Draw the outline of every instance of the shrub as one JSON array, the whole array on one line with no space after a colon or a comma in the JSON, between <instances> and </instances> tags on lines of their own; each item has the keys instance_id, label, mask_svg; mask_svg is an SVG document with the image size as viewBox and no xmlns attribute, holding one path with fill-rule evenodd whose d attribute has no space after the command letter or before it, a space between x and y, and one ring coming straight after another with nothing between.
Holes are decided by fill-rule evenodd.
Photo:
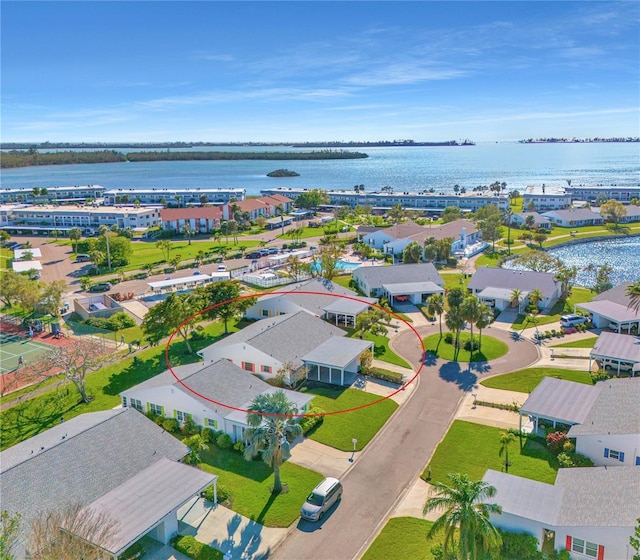
<instances>
[{"instance_id":1,"label":"shrub","mask_svg":"<svg viewBox=\"0 0 640 560\"><path fill-rule=\"evenodd\" d=\"M597 371L592 371L590 375L593 383L597 383L599 381L605 380L609 379L609 375L606 370L602 369Z\"/></svg>"},{"instance_id":2,"label":"shrub","mask_svg":"<svg viewBox=\"0 0 640 560\"><path fill-rule=\"evenodd\" d=\"M369 377L398 384L402 384L405 376L401 373L388 370L384 370L376 368L372 368L367 375Z\"/></svg>"},{"instance_id":3,"label":"shrub","mask_svg":"<svg viewBox=\"0 0 640 560\"><path fill-rule=\"evenodd\" d=\"M173 418L165 418L162 423L162 427L167 431L171 433L176 433L178 432L180 428L179 424L177 420Z\"/></svg>"},{"instance_id":4,"label":"shrub","mask_svg":"<svg viewBox=\"0 0 640 560\"><path fill-rule=\"evenodd\" d=\"M215 437L214 431L209 428L203 428L202 432L201 433L202 439L204 443L211 443L214 441Z\"/></svg>"},{"instance_id":5,"label":"shrub","mask_svg":"<svg viewBox=\"0 0 640 560\"><path fill-rule=\"evenodd\" d=\"M452 344L453 344L454 338L454 337L453 333L449 332L447 332L444 337L445 343Z\"/></svg>"},{"instance_id":6,"label":"shrub","mask_svg":"<svg viewBox=\"0 0 640 560\"><path fill-rule=\"evenodd\" d=\"M136 325L134 319L124 312L118 312L108 318L104 317L93 317L86 320L85 323L94 327L107 330L116 331L131 327Z\"/></svg>"},{"instance_id":7,"label":"shrub","mask_svg":"<svg viewBox=\"0 0 640 560\"><path fill-rule=\"evenodd\" d=\"M213 502L216 497L219 504L228 503L231 499L231 493L222 486L218 485L217 490L214 496L214 484L205 489L202 494L206 500Z\"/></svg>"},{"instance_id":8,"label":"shrub","mask_svg":"<svg viewBox=\"0 0 640 560\"><path fill-rule=\"evenodd\" d=\"M575 452L575 446L571 441L567 440L562 446L563 452L567 453L571 453Z\"/></svg>"},{"instance_id":9,"label":"shrub","mask_svg":"<svg viewBox=\"0 0 640 560\"><path fill-rule=\"evenodd\" d=\"M479 337L478 337L473 336L473 342L471 339L466 341L464 344L464 350L471 352L472 351L480 347L480 342ZM472 341L473 343L473 349L472 346Z\"/></svg>"},{"instance_id":10,"label":"shrub","mask_svg":"<svg viewBox=\"0 0 640 560\"><path fill-rule=\"evenodd\" d=\"M299 423L305 435L312 430L318 425L323 422L325 416L305 416L300 419ZM308 414L322 414L324 410L318 407L311 407L307 413Z\"/></svg>"},{"instance_id":11,"label":"shrub","mask_svg":"<svg viewBox=\"0 0 640 560\"><path fill-rule=\"evenodd\" d=\"M538 550L538 541L533 535L526 533L517 533L499 530L502 538L501 560L541 560L545 557L542 552Z\"/></svg>"},{"instance_id":12,"label":"shrub","mask_svg":"<svg viewBox=\"0 0 640 560\"><path fill-rule=\"evenodd\" d=\"M184 554L195 560L221 560L223 556L221 552L205 544L198 541L191 535L187 535L185 536L179 536L175 538L174 548L183 554Z\"/></svg>"},{"instance_id":13,"label":"shrub","mask_svg":"<svg viewBox=\"0 0 640 560\"><path fill-rule=\"evenodd\" d=\"M233 445L233 442L230 435L226 433L220 433L216 438L216 444L220 449L227 450L231 449Z\"/></svg>"},{"instance_id":14,"label":"shrub","mask_svg":"<svg viewBox=\"0 0 640 560\"><path fill-rule=\"evenodd\" d=\"M563 447L566 441L568 441L566 432L560 431L549 433L546 437L546 443L549 450L553 453L557 454Z\"/></svg>"},{"instance_id":15,"label":"shrub","mask_svg":"<svg viewBox=\"0 0 640 560\"><path fill-rule=\"evenodd\" d=\"M240 453L244 453L246 447L244 443L242 441L238 441L233 444L233 450L238 452Z\"/></svg>"},{"instance_id":16,"label":"shrub","mask_svg":"<svg viewBox=\"0 0 640 560\"><path fill-rule=\"evenodd\" d=\"M184 436L189 436L200 433L200 428L193 420L191 416L187 416L185 421L184 421L180 430Z\"/></svg>"}]
</instances>

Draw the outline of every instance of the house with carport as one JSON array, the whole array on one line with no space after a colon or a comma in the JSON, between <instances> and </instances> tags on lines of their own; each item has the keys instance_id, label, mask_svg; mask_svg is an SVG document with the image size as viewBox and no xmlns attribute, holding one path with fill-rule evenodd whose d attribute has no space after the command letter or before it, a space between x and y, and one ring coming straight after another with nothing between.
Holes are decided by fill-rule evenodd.
<instances>
[{"instance_id":1,"label":"house with carport","mask_svg":"<svg viewBox=\"0 0 640 560\"><path fill-rule=\"evenodd\" d=\"M24 532L42 512L60 511L71 505L92 506L109 515L114 524L109 543L94 543L104 549L111 557L116 558L127 548L145 535L158 542L159 549L178 533L178 523L187 509L197 509L202 516L208 511L198 499L200 492L217 481L216 476L179 463L189 452L189 448L139 412L130 408L82 414L0 452L0 485L2 489L2 509L21 516L21 526ZM28 555L22 543L16 555L20 560Z\"/></svg>"},{"instance_id":2,"label":"house with carport","mask_svg":"<svg viewBox=\"0 0 640 560\"><path fill-rule=\"evenodd\" d=\"M599 367L604 369L612 374L619 376L623 373L633 376L640 375L640 337L636 336L606 332L602 332L599 337L590 353L589 370L591 372L592 365L592 361L595 360Z\"/></svg>"},{"instance_id":3,"label":"house with carport","mask_svg":"<svg viewBox=\"0 0 640 560\"><path fill-rule=\"evenodd\" d=\"M577 303L575 307L589 314L593 325L597 328L608 328L620 333L636 333L640 332L640 312L636 311L625 305L608 300L593 301L581 303Z\"/></svg>"},{"instance_id":4,"label":"house with carport","mask_svg":"<svg viewBox=\"0 0 640 560\"><path fill-rule=\"evenodd\" d=\"M384 250L384 252L388 252L384 247L389 243L397 242L399 240L407 239L413 235L420 234L427 228L413 222L405 222L399 223L389 227L373 228L374 229L366 234L362 229L357 230L363 232L362 238L362 242L376 249ZM403 250L401 248L399 252Z\"/></svg>"},{"instance_id":5,"label":"house with carport","mask_svg":"<svg viewBox=\"0 0 640 560\"><path fill-rule=\"evenodd\" d=\"M542 216L548 219L553 225L564 227L578 227L598 225L602 225L604 221L600 214L594 212L588 208L567 208L569 209L553 210L542 213Z\"/></svg>"},{"instance_id":6,"label":"house with carport","mask_svg":"<svg viewBox=\"0 0 640 560\"><path fill-rule=\"evenodd\" d=\"M220 227L220 223L223 218L223 211L221 206L194 206L183 208L160 208L160 218L163 230L181 234L186 226L199 233L210 233Z\"/></svg>"},{"instance_id":7,"label":"house with carport","mask_svg":"<svg viewBox=\"0 0 640 560\"><path fill-rule=\"evenodd\" d=\"M260 297L256 303L245 312L246 318L257 320L305 311L317 317L325 319L338 326L354 328L358 316L369 309L371 305L376 303L378 299L359 296L354 292L324 278L313 278L308 280L281 287L276 291Z\"/></svg>"},{"instance_id":8,"label":"house with carport","mask_svg":"<svg viewBox=\"0 0 640 560\"><path fill-rule=\"evenodd\" d=\"M434 294L444 294L444 281L432 263L416 263L399 265L370 267L365 266L355 269L352 274L353 280L362 292L373 297L386 297L391 305L406 302L417 304L421 303Z\"/></svg>"},{"instance_id":9,"label":"house with carport","mask_svg":"<svg viewBox=\"0 0 640 560\"><path fill-rule=\"evenodd\" d=\"M335 342L339 338L346 337L345 331L305 311L298 312L260 320L198 352L206 364L223 359L229 360L243 369L267 379L273 379L280 373L284 375L284 381L290 385L307 367L304 359L314 350L331 339ZM359 351L357 360L344 364L340 353L338 363L334 359L329 345L322 365L344 370L339 384L350 384L359 370ZM341 345L352 347L354 355L359 347L359 340L350 339ZM335 383L339 377L329 376L330 382Z\"/></svg>"},{"instance_id":10,"label":"house with carport","mask_svg":"<svg viewBox=\"0 0 640 560\"><path fill-rule=\"evenodd\" d=\"M542 215L537 212L522 212L520 213L514 213L511 218L512 225L521 228L526 226L527 220L529 216L532 216L534 220L532 228L535 229L544 229L548 230L551 229L551 223L549 219Z\"/></svg>"},{"instance_id":11,"label":"house with carport","mask_svg":"<svg viewBox=\"0 0 640 560\"><path fill-rule=\"evenodd\" d=\"M271 386L257 376L225 359L221 359L206 365L199 363L174 367L173 372L169 370L124 391L120 394L123 407L131 407L143 412L176 419L182 425L188 418L201 427L225 432L235 441L242 440L244 430L248 427L246 411L255 397L261 394L270 394L281 389ZM308 409L308 405L313 397L296 391L284 390L287 397L302 414Z\"/></svg>"},{"instance_id":12,"label":"house with carport","mask_svg":"<svg viewBox=\"0 0 640 560\"><path fill-rule=\"evenodd\" d=\"M548 554L556 550L566 549L574 560L589 558L600 560L631 560L633 553L628 540L634 533L640 500L640 468L620 466L616 468L596 467L574 468L559 468L554 485L488 469L483 478L484 482L495 488L496 492L491 501L501 506L502 514L490 514L490 520L494 526L513 532L525 532L537 538L540 550Z\"/></svg>"},{"instance_id":13,"label":"house with carport","mask_svg":"<svg viewBox=\"0 0 640 560\"><path fill-rule=\"evenodd\" d=\"M512 305L514 290L520 290L520 300L518 304L518 311L522 313L529 303L530 294L535 290L539 290L542 296L538 304L539 309L550 309L559 298L561 294L561 283L555 279L554 274L549 273L489 267L479 267L473 275L467 286L468 290L480 300L493 309L502 311Z\"/></svg>"}]
</instances>

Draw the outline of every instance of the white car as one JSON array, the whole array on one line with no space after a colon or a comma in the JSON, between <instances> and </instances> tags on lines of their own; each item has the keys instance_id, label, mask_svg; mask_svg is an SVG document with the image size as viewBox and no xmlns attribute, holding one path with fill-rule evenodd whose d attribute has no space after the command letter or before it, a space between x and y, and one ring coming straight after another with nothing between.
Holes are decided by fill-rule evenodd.
<instances>
[{"instance_id":1,"label":"white car","mask_svg":"<svg viewBox=\"0 0 640 560\"><path fill-rule=\"evenodd\" d=\"M227 270L227 266L223 264L219 265L218 264L217 271L219 272L223 272Z\"/></svg>"},{"instance_id":2,"label":"white car","mask_svg":"<svg viewBox=\"0 0 640 560\"><path fill-rule=\"evenodd\" d=\"M588 321L587 317L575 314L565 315L561 317L560 321L560 325L565 328L574 326L585 323Z\"/></svg>"}]
</instances>

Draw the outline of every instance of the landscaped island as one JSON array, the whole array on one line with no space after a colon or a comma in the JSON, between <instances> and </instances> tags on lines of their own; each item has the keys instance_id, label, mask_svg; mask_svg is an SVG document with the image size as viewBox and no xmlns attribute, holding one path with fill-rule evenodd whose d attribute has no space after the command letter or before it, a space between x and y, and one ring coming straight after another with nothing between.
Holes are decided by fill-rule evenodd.
<instances>
[{"instance_id":1,"label":"landscaped island","mask_svg":"<svg viewBox=\"0 0 640 560\"><path fill-rule=\"evenodd\" d=\"M124 153L113 150L107 150L92 152L81 152L69 151L50 153L39 153L36 149L27 151L12 151L3 153L1 168L12 168L45 165L57 165L126 162L169 161L220 160L323 160L368 158L366 153L337 150L325 150L309 152L226 152L222 151L208 152L134 152Z\"/></svg>"},{"instance_id":2,"label":"landscaped island","mask_svg":"<svg viewBox=\"0 0 640 560\"><path fill-rule=\"evenodd\" d=\"M286 169L278 169L268 173L267 174L268 177L275 177L279 178L284 177L296 177L300 176L300 174L294 171L293 171Z\"/></svg>"}]
</instances>

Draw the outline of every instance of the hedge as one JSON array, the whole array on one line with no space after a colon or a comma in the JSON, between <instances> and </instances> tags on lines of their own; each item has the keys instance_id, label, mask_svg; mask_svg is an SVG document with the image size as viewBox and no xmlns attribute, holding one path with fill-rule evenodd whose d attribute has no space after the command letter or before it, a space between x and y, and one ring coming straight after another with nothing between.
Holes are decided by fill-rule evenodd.
<instances>
[{"instance_id":1,"label":"hedge","mask_svg":"<svg viewBox=\"0 0 640 560\"><path fill-rule=\"evenodd\" d=\"M186 555L195 560L222 560L223 556L222 552L210 546L200 542L190 535L178 536L175 541L174 548L179 552Z\"/></svg>"},{"instance_id":2,"label":"hedge","mask_svg":"<svg viewBox=\"0 0 640 560\"><path fill-rule=\"evenodd\" d=\"M366 376L373 378L397 384L402 384L404 380L404 375L401 373L383 369L376 368L372 368Z\"/></svg>"}]
</instances>

